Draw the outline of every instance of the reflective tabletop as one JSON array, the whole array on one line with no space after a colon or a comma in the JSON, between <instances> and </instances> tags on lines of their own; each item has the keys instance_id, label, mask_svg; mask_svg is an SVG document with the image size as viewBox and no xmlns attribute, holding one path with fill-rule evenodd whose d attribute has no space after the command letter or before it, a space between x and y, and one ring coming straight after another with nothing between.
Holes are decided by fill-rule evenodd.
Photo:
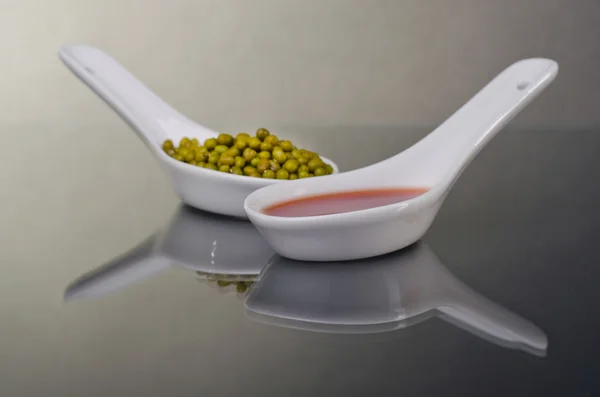
<instances>
[{"instance_id":1,"label":"reflective tabletop","mask_svg":"<svg viewBox=\"0 0 600 397\"><path fill-rule=\"evenodd\" d=\"M79 168L69 153L62 163L52 163L56 188L22 198L16 211L3 213L3 278L0 293L0 395L5 396L367 396L437 396L447 393L459 396L592 396L600 394L600 321L599 254L600 216L600 167L597 163L600 135L596 130L528 130L511 127L497 137L464 172L423 240L403 250L377 258L337 263L298 262L277 256L249 222L203 212L180 204L149 155L135 148L127 169L100 168L83 162ZM304 129L301 136L347 170L367 165L404 149L427 133L426 129L376 128L370 135L358 130ZM359 149L350 156L334 143L340 139L355 139ZM14 202L28 187L26 183L5 194ZM31 184L51 173L42 169Z\"/></svg>"}]
</instances>

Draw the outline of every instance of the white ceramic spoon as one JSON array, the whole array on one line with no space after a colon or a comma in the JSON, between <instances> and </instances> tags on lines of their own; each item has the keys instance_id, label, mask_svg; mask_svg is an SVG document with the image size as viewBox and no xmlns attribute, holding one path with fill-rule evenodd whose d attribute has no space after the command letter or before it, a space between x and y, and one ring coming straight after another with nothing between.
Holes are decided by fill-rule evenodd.
<instances>
[{"instance_id":1,"label":"white ceramic spoon","mask_svg":"<svg viewBox=\"0 0 600 397\"><path fill-rule=\"evenodd\" d=\"M244 199L255 190L268 185L286 183L282 180L253 178L224 173L193 166L175 160L165 154L161 147L165 139L172 139L175 143L184 137L196 138L200 141L218 136L218 133L195 123L171 107L139 81L111 57L99 49L84 45L62 46L59 52L59 57L74 74L118 113L133 129L160 162L170 177L173 187L184 203L197 208L216 213L238 217L247 218L243 207ZM335 173L339 172L337 166L330 159L322 158L333 167Z\"/></svg>"},{"instance_id":2,"label":"white ceramic spoon","mask_svg":"<svg viewBox=\"0 0 600 397\"><path fill-rule=\"evenodd\" d=\"M318 178L301 180L291 184L280 184L263 188L249 195L245 202L245 209L250 219L280 255L299 260L326 261L357 259L389 253L409 245L421 238L430 226L448 192L464 169L482 148L514 117L551 83L558 71L558 63L547 59L526 59L513 64L502 72L447 120L425 138L403 152L382 162L350 172ZM403 187L426 187L431 189L424 194L407 201L376 208L338 214L294 218L270 216L263 213L265 207L298 198L329 193L370 189Z\"/></svg>"},{"instance_id":3,"label":"white ceramic spoon","mask_svg":"<svg viewBox=\"0 0 600 397\"><path fill-rule=\"evenodd\" d=\"M274 257L261 274L258 281L250 291L246 301L246 306L249 317L269 324L318 332L339 333L380 333L408 327L432 317L438 317L500 346L523 350L536 355L544 356L548 345L547 335L534 324L481 295L459 280L445 267L427 245L419 243L406 249L375 258L346 262L324 263L314 266L314 262L295 261L278 256Z\"/></svg>"}]
</instances>

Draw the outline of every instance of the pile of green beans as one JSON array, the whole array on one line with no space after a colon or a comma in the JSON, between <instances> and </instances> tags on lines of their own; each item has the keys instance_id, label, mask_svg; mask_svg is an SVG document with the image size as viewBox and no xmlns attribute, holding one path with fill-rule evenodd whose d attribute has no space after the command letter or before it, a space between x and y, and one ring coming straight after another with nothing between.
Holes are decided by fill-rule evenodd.
<instances>
[{"instance_id":1,"label":"pile of green beans","mask_svg":"<svg viewBox=\"0 0 600 397\"><path fill-rule=\"evenodd\" d=\"M259 128L253 137L246 133L239 133L235 138L231 135L223 133L216 138L207 139L202 144L195 138L182 138L177 148L171 139L165 140L162 145L163 151L173 158L191 165L222 172L252 177L285 180L292 180L333 174L332 166L324 162L317 153L303 149L299 149L288 140L281 140L264 128Z\"/></svg>"}]
</instances>

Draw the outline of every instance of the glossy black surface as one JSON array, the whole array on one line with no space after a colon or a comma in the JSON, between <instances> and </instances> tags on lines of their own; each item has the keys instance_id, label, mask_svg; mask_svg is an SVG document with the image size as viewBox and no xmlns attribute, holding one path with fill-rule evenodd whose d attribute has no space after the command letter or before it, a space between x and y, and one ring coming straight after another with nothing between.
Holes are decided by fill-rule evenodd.
<instances>
[{"instance_id":1,"label":"glossy black surface","mask_svg":"<svg viewBox=\"0 0 600 397\"><path fill-rule=\"evenodd\" d=\"M116 211L95 228L80 232L65 230L61 240L59 224L49 233L46 228L31 228L19 262L4 276L0 309L0 396L368 396L533 396L600 396L600 287L600 210L600 166L598 162L600 134L593 130L529 131L511 128L499 135L474 161L455 186L422 244L382 259L313 268L279 259L246 224L174 205L165 205L160 216L169 221L142 227L148 230L140 235L124 214L145 204L125 197ZM515 317L526 330L540 330L549 344L542 354L507 343L444 317L435 304L444 300L438 276L483 299L478 319L496 313L491 322L505 332ZM381 157L398 151L423 135L422 131L390 131L379 136ZM221 279L253 282L263 263L272 263L250 292L251 301L232 286L220 287L205 273L227 275ZM408 256L425 247L438 259L428 276L415 276L425 265L416 266ZM347 170L378 159L372 154L348 158L333 149L326 153ZM15 247L6 247L4 261L14 257ZM156 208L147 217L157 217ZM422 293L429 287L433 295Z\"/></svg>"}]
</instances>

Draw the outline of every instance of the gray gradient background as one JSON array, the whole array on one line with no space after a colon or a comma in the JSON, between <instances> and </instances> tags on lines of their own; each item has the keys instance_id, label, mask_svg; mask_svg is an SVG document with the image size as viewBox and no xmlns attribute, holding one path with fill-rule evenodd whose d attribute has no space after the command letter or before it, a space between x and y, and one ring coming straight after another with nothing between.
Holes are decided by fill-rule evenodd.
<instances>
[{"instance_id":1,"label":"gray gradient background","mask_svg":"<svg viewBox=\"0 0 600 397\"><path fill-rule=\"evenodd\" d=\"M0 65L0 125L4 146L1 158L0 263L0 396L129 395L366 395L375 388L382 395L437 395L456 389L459 395L592 395L600 389L597 382L599 345L598 300L597 204L600 199L597 162L600 91L600 2L594 0L246 1L72 0L0 1L1 60ZM558 80L475 160L451 193L426 241L447 266L471 287L533 321L548 333L551 351L544 361L489 345L451 327L432 321L384 342L338 341L332 338L278 331L250 323L243 316L241 303L196 284L192 273L172 272L100 302L64 305L61 297L67 283L141 241L172 214L178 203L155 161L123 122L60 64L55 54L61 43L89 43L108 51L174 106L209 127L231 131L267 126L335 159L345 169L359 167L396 153L422 137L509 63L525 56L548 56L562 65Z\"/></svg>"},{"instance_id":2,"label":"gray gradient background","mask_svg":"<svg viewBox=\"0 0 600 397\"><path fill-rule=\"evenodd\" d=\"M0 35L2 42L2 72L0 76L0 123L5 124L38 121L79 125L114 122L102 104L97 101L55 61L57 48L64 43L83 43L97 45L113 55L161 95L187 114L215 128L235 128L239 122L352 125L430 125L438 123L505 66L523 57L544 56L556 59L562 67L560 78L549 93L520 118L519 123L531 125L589 125L600 121L596 108L600 100L600 46L596 45L600 29L600 4L594 0L308 0L167 0L20 0L0 2Z\"/></svg>"}]
</instances>

